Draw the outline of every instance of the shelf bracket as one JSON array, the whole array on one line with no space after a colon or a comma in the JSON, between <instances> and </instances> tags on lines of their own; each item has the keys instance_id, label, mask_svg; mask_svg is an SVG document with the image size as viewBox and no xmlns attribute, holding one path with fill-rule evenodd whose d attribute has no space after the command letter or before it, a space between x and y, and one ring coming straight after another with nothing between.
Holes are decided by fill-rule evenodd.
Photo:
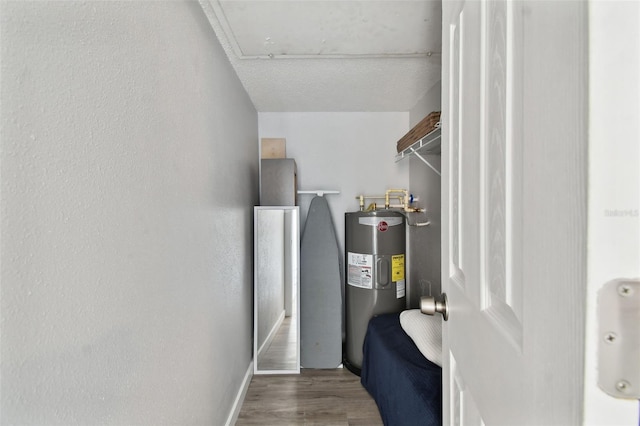
<instances>
[{"instance_id":1,"label":"shelf bracket","mask_svg":"<svg viewBox=\"0 0 640 426\"><path fill-rule=\"evenodd\" d=\"M423 162L439 176L441 176L441 174L432 164L431 165L427 159L426 159L421 155L412 147L410 147L410 149L412 153L413 154Z\"/></svg>"}]
</instances>

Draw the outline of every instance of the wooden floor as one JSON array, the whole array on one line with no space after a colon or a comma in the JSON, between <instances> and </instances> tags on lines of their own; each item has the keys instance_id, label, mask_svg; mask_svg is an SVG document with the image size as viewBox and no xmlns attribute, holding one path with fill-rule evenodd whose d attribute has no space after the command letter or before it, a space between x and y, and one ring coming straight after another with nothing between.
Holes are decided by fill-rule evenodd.
<instances>
[{"instance_id":1,"label":"wooden floor","mask_svg":"<svg viewBox=\"0 0 640 426\"><path fill-rule=\"evenodd\" d=\"M360 378L345 369L320 370L302 369L300 375L254 375L251 382L237 421L235 425L284 425L363 425L372 426L383 425L376 404L360 383Z\"/></svg>"},{"instance_id":2,"label":"wooden floor","mask_svg":"<svg viewBox=\"0 0 640 426\"><path fill-rule=\"evenodd\" d=\"M283 321L270 344L259 357L258 362L258 370L297 370L297 330L295 320L290 317L286 317Z\"/></svg>"}]
</instances>

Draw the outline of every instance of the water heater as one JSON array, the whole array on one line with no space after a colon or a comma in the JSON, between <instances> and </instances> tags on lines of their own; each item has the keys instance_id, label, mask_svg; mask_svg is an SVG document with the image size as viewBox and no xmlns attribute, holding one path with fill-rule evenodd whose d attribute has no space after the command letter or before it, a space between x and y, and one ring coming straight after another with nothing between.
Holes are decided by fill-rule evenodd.
<instances>
[{"instance_id":1,"label":"water heater","mask_svg":"<svg viewBox=\"0 0 640 426\"><path fill-rule=\"evenodd\" d=\"M384 313L400 312L406 308L405 260L406 242L406 219L403 214L386 209L345 213L345 256L346 278L345 301L345 339L344 366L359 376L363 357L362 348L368 323L372 316Z\"/></svg>"}]
</instances>

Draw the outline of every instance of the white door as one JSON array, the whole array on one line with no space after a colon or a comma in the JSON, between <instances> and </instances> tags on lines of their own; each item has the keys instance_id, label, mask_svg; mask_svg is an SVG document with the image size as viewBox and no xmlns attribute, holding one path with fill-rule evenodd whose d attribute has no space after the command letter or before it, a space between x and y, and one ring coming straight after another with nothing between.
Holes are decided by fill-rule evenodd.
<instances>
[{"instance_id":1,"label":"white door","mask_svg":"<svg viewBox=\"0 0 640 426\"><path fill-rule=\"evenodd\" d=\"M482 425L578 425L589 419L585 414L585 367L585 343L587 307L588 237L589 108L588 39L589 8L587 2L499 1L455 1L443 1L443 103L442 107L443 291L449 296L449 321L444 323L443 350L444 424ZM622 420L637 423L637 413Z\"/></svg>"}]
</instances>

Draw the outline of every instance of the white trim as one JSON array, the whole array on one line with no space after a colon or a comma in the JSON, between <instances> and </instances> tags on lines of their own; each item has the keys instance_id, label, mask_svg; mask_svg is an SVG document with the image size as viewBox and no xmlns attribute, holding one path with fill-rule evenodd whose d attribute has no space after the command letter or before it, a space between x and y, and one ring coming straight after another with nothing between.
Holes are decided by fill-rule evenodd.
<instances>
[{"instance_id":1,"label":"white trim","mask_svg":"<svg viewBox=\"0 0 640 426\"><path fill-rule=\"evenodd\" d=\"M199 3L216 35L221 41L223 37L224 40L235 54L237 58L242 58L243 54L230 26L227 20L219 0L199 0Z\"/></svg>"},{"instance_id":2,"label":"white trim","mask_svg":"<svg viewBox=\"0 0 640 426\"><path fill-rule=\"evenodd\" d=\"M637 144L640 131L636 118L640 110L640 63L639 59L640 47L640 5L636 2L590 0L588 4L589 52L589 118L588 225L585 361L583 424L593 426L602 425L637 426L640 420L637 399L617 399L605 393L598 385L598 342L603 338L598 328L598 293L607 282L617 278L634 278L640 275L638 234L640 223L637 213L640 205L640 194L637 167L640 151ZM623 217L607 217L607 209L628 209L631 215Z\"/></svg>"},{"instance_id":3,"label":"white trim","mask_svg":"<svg viewBox=\"0 0 640 426\"><path fill-rule=\"evenodd\" d=\"M231 426L235 425L242 407L245 398L253 375L253 360L249 365L240 388L226 422L224 426Z\"/></svg>"},{"instance_id":4,"label":"white trim","mask_svg":"<svg viewBox=\"0 0 640 426\"><path fill-rule=\"evenodd\" d=\"M263 343L258 350L256 355L258 359L261 357L264 350L268 349L284 320L285 316L285 311L283 310ZM256 367L257 369L257 362Z\"/></svg>"}]
</instances>

